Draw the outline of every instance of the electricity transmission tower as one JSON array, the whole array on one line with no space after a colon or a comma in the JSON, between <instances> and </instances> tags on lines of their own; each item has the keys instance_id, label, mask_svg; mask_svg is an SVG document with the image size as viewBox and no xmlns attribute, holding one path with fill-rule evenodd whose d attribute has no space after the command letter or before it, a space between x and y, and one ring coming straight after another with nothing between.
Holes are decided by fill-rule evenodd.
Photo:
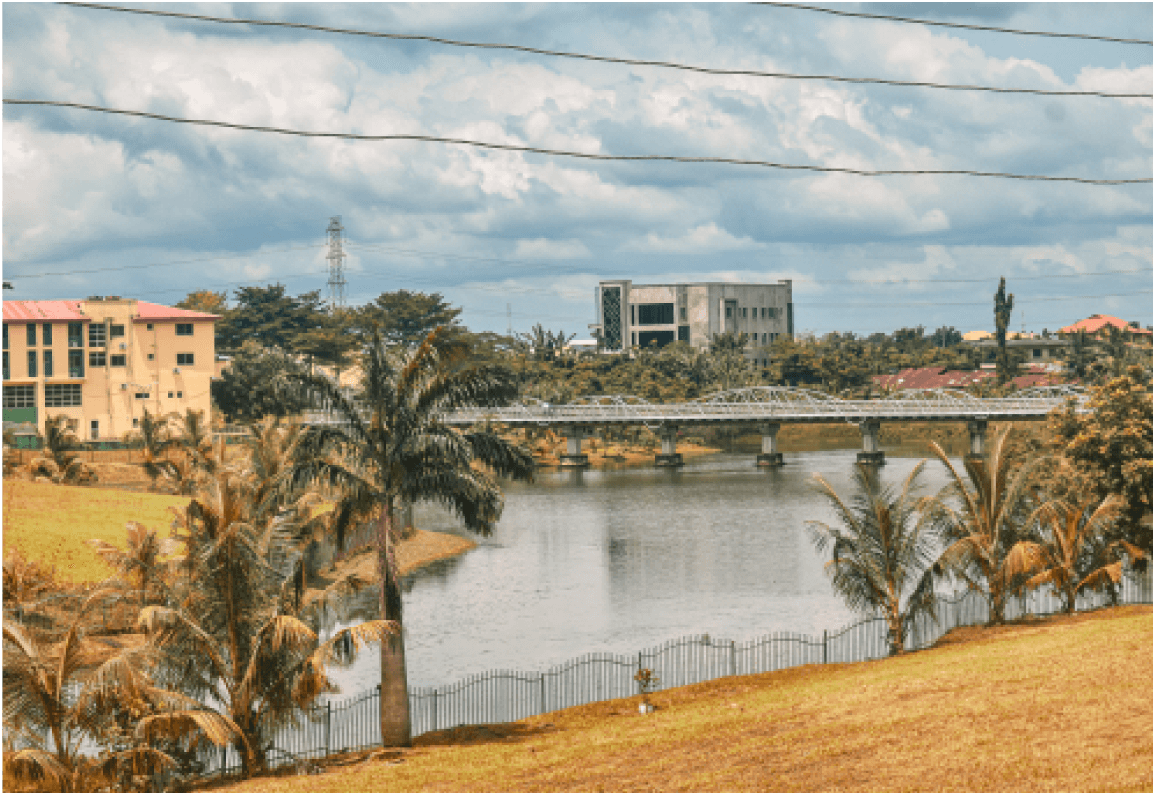
<instances>
[{"instance_id":1,"label":"electricity transmission tower","mask_svg":"<svg viewBox=\"0 0 1153 793\"><path fill-rule=\"evenodd\" d=\"M344 262L345 256L342 246L342 235L343 229L340 216L334 216L331 220L327 229L329 250L327 256L329 267L329 277L328 281L330 308L333 313L345 308L345 293Z\"/></svg>"}]
</instances>

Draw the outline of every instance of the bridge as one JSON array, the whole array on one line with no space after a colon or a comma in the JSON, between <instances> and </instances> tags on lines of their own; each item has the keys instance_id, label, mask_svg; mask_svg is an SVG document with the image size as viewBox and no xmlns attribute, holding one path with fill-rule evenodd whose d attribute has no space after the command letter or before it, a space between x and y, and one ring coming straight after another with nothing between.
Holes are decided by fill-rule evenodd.
<instances>
[{"instance_id":1,"label":"bridge","mask_svg":"<svg viewBox=\"0 0 1153 793\"><path fill-rule=\"evenodd\" d=\"M460 427L481 423L498 424L510 427L554 427L566 437L566 453L561 456L562 467L584 467L589 463L580 443L594 427L644 425L658 434L662 449L656 456L657 466L677 466L684 463L676 448L676 437L680 428L723 425L750 427L762 435L762 450L757 459L759 466L775 466L784 463L775 438L783 423L856 423L860 429L863 447L857 458L866 463L883 464L884 456L879 445L879 433L882 422L915 421L967 422L971 455L984 455L989 421L1039 420L1072 400L1079 411L1087 410L1088 394L1083 388L1065 385L1029 388L1007 397L979 397L955 389L911 390L881 399L847 400L809 389L769 386L735 389L687 402L657 404L632 396L589 396L560 406L530 399L509 407L460 409L443 417L446 423Z\"/></svg>"}]
</instances>

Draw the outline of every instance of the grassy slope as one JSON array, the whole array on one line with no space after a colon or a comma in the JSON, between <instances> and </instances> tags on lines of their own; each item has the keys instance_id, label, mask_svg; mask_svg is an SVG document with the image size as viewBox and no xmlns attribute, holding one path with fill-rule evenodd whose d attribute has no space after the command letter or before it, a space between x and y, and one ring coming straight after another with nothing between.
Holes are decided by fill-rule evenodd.
<instances>
[{"instance_id":1,"label":"grassy slope","mask_svg":"<svg viewBox=\"0 0 1153 793\"><path fill-rule=\"evenodd\" d=\"M112 571L85 542L90 539L100 539L124 547L126 523L134 520L165 535L173 517L171 507L183 508L190 500L185 497L28 482L16 479L5 479L3 485L3 533L5 552L17 548L25 557L55 565L58 580L76 583L104 580Z\"/></svg>"},{"instance_id":2,"label":"grassy slope","mask_svg":"<svg viewBox=\"0 0 1153 793\"><path fill-rule=\"evenodd\" d=\"M230 793L397 791L697 790L880 791L1153 791L1153 716L1149 684L1153 677L1153 608L1144 605L997 629L962 629L935 649L896 659L851 665L805 667L764 675L720 680L654 695L660 709L651 716L636 715L635 699L600 703L537 717L512 725L464 728L418 739L418 747L405 753L381 752L380 758L319 776L259 779L228 787Z\"/></svg>"}]
</instances>

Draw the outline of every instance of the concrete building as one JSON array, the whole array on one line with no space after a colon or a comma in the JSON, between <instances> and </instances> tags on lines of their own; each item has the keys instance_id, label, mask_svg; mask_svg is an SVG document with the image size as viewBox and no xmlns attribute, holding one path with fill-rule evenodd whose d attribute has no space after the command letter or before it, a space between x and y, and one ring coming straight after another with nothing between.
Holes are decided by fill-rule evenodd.
<instances>
[{"instance_id":1,"label":"concrete building","mask_svg":"<svg viewBox=\"0 0 1153 793\"><path fill-rule=\"evenodd\" d=\"M707 349L714 336L728 332L747 333L749 338L748 356L759 361L767 357L766 347L782 335L793 335L794 323L791 281L785 280L775 284L709 283L686 284L634 285L631 280L607 280L600 282L595 292L597 323L589 328L602 339L603 349L610 352L623 352L652 345L663 346L674 341L684 341L697 348Z\"/></svg>"},{"instance_id":2,"label":"concrete building","mask_svg":"<svg viewBox=\"0 0 1153 793\"><path fill-rule=\"evenodd\" d=\"M3 427L24 436L42 433L48 416L66 415L72 427L83 440L119 440L136 428L145 409L154 414L200 410L210 417L210 383L215 372L214 324L218 316L117 297L91 297L84 300L3 301Z\"/></svg>"}]
</instances>

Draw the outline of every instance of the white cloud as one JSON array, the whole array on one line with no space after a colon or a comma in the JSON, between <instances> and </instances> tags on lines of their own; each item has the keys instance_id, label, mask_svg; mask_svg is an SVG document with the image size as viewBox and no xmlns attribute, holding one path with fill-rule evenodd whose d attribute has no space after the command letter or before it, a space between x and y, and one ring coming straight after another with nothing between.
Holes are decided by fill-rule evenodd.
<instances>
[{"instance_id":1,"label":"white cloud","mask_svg":"<svg viewBox=\"0 0 1153 793\"><path fill-rule=\"evenodd\" d=\"M514 256L518 258L531 259L555 259L559 260L587 258L592 255L583 242L577 239L561 240L554 240L540 238L529 240L517 240Z\"/></svg>"},{"instance_id":2,"label":"white cloud","mask_svg":"<svg viewBox=\"0 0 1153 793\"><path fill-rule=\"evenodd\" d=\"M748 237L738 238L718 226L714 221L691 229L679 236L663 236L650 232L640 239L631 239L622 246L620 250L650 253L687 254L706 254L730 251L762 249L764 246Z\"/></svg>"}]
</instances>

